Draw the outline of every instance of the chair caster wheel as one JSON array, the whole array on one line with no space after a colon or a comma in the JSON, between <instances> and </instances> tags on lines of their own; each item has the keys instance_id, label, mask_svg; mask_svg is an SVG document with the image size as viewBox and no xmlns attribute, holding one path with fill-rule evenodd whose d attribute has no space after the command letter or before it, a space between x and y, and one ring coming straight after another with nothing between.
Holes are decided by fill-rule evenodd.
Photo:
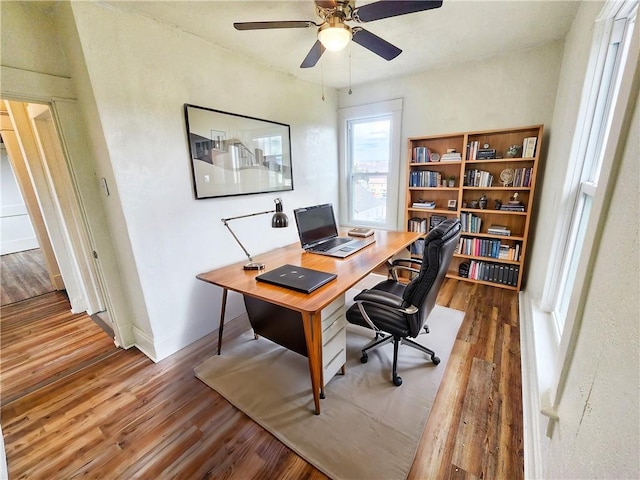
<instances>
[{"instance_id":1,"label":"chair caster wheel","mask_svg":"<svg viewBox=\"0 0 640 480\"><path fill-rule=\"evenodd\" d=\"M367 363L368 359L368 357L367 353L363 353L360 359L361 363Z\"/></svg>"},{"instance_id":2,"label":"chair caster wheel","mask_svg":"<svg viewBox=\"0 0 640 480\"><path fill-rule=\"evenodd\" d=\"M435 356L431 358L432 362L434 365L438 365L441 361L439 357Z\"/></svg>"},{"instance_id":3,"label":"chair caster wheel","mask_svg":"<svg viewBox=\"0 0 640 480\"><path fill-rule=\"evenodd\" d=\"M397 376L393 378L393 382L395 386L399 386L402 385L402 378L398 376Z\"/></svg>"}]
</instances>

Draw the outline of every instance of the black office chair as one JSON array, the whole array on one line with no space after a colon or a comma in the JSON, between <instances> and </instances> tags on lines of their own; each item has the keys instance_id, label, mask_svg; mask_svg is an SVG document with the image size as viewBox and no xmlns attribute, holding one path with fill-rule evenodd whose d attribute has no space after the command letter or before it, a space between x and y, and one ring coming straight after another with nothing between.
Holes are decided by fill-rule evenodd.
<instances>
[{"instance_id":1,"label":"black office chair","mask_svg":"<svg viewBox=\"0 0 640 480\"><path fill-rule=\"evenodd\" d=\"M375 339L362 350L361 363L368 362L368 352L390 342L394 342L393 375L393 382L397 387L403 383L397 372L398 348L400 343L413 347L429 355L436 366L440 361L434 351L411 340L407 337L415 338L424 329L428 333L426 322L435 305L437 295L444 279L460 236L460 221L455 217L441 223L426 236L422 260L410 259L398 259L392 262L390 271L391 278L379 283L371 289L364 290L354 298L355 304L347 311L346 318L350 323L373 329L376 333ZM397 274L401 269L415 274L414 278L407 284L399 282ZM414 268L410 265L420 264L420 269Z\"/></svg>"}]
</instances>

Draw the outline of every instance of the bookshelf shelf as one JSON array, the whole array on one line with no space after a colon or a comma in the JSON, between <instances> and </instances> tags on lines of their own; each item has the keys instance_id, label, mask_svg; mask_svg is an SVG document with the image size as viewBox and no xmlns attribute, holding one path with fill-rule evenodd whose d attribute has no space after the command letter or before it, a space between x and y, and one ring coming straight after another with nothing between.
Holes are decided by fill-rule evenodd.
<instances>
[{"instance_id":1,"label":"bookshelf shelf","mask_svg":"<svg viewBox=\"0 0 640 480\"><path fill-rule=\"evenodd\" d=\"M463 231L459 251L454 255L447 277L519 291L523 286L524 270L538 166L540 159L543 125L535 125L495 130L465 132L431 136L408 138L408 170L405 218L408 229L422 228L424 233L445 218L456 216L460 218L465 229L478 230L477 232ZM473 239L484 248L491 244L495 249L498 243L503 249L517 252L518 261L482 255L469 255L481 250L469 250L469 239ZM521 152L529 152L529 156L512 158L507 155L511 145L521 146ZM513 234L509 235L488 234L487 229L495 225L503 226ZM435 201L436 209L412 208L413 203L419 201ZM502 210L494 208L498 203L502 205L524 205L524 211ZM486 209L468 208L471 203L474 207L484 194L487 202ZM464 263L469 263L469 276L459 276L460 266ZM437 162L428 161L433 153L437 153L441 161ZM443 154L450 158L458 155L460 160L442 161ZM513 186L504 186L504 181L511 174ZM442 180L447 182L453 177L453 187L442 186ZM435 186L427 187L421 184L426 181ZM464 253L462 239L467 239ZM453 204L456 210L448 209Z\"/></svg>"},{"instance_id":2,"label":"bookshelf shelf","mask_svg":"<svg viewBox=\"0 0 640 480\"><path fill-rule=\"evenodd\" d=\"M511 211L507 211L492 209L472 209L464 208L459 210L462 212L466 212L478 215L485 215L489 214L494 215L510 215L527 216L529 212Z\"/></svg>"},{"instance_id":3,"label":"bookshelf shelf","mask_svg":"<svg viewBox=\"0 0 640 480\"><path fill-rule=\"evenodd\" d=\"M480 280L471 280L465 277L449 273L445 276L448 278L464 281L472 281L473 283L477 283L496 287L495 286L503 288L509 290L519 290L517 287L504 284L498 284L491 282Z\"/></svg>"},{"instance_id":4,"label":"bookshelf shelf","mask_svg":"<svg viewBox=\"0 0 640 480\"><path fill-rule=\"evenodd\" d=\"M496 191L502 191L506 190L510 191L519 190L527 191L531 190L531 187L504 187L500 186L484 187L475 187L463 186L464 190L472 190L481 191L486 190L491 191L495 190Z\"/></svg>"},{"instance_id":5,"label":"bookshelf shelf","mask_svg":"<svg viewBox=\"0 0 640 480\"><path fill-rule=\"evenodd\" d=\"M424 212L424 213L428 212L432 214L444 214L449 215L456 212L451 211L447 209L441 209L437 208L433 209L417 208L408 208L408 211L413 212Z\"/></svg>"}]
</instances>

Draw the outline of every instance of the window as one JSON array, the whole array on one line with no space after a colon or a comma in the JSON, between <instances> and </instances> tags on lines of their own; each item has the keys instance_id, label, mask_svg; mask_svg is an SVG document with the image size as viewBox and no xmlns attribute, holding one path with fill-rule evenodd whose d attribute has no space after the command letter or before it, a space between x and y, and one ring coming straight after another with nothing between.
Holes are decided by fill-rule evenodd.
<instances>
[{"instance_id":1,"label":"window","mask_svg":"<svg viewBox=\"0 0 640 480\"><path fill-rule=\"evenodd\" d=\"M582 256L583 246L595 196L602 181L601 175L605 148L609 139L612 119L616 105L634 26L638 0L617 4L619 11L605 13L600 22L599 38L594 39L589 75L590 85L585 84L580 121L572 153L573 170L569 176L567 189L570 193L572 207L565 220L563 230L560 234L562 247L556 257L556 267L545 293L546 303L554 317L558 338L562 337L568 318L570 302L574 292L582 286L576 275Z\"/></svg>"},{"instance_id":2,"label":"window","mask_svg":"<svg viewBox=\"0 0 640 480\"><path fill-rule=\"evenodd\" d=\"M398 190L400 143L400 120L402 100L396 100L369 105L340 109L340 173L341 177L340 200L340 223L349 226L359 225L395 229L398 207Z\"/></svg>"},{"instance_id":3,"label":"window","mask_svg":"<svg viewBox=\"0 0 640 480\"><path fill-rule=\"evenodd\" d=\"M560 248L551 256L554 267L547 282L542 307L550 313L555 327L555 345L540 343L545 348L558 349L554 367L550 367L552 378L546 378L541 389L546 392L541 400L542 412L552 418L557 418L556 410L565 384L581 322L581 306L590 285L588 266L593 253L597 249L598 235L606 209L606 191L614 167L615 151L620 141L622 120L627 109L640 46L635 26L638 4L638 0L608 2L596 22L590 61L587 71L573 144L565 189L570 192L571 206L565 213L556 235Z\"/></svg>"},{"instance_id":4,"label":"window","mask_svg":"<svg viewBox=\"0 0 640 480\"><path fill-rule=\"evenodd\" d=\"M264 166L267 166L270 170L281 171L282 169L283 153L283 148L282 135L272 135L252 139L254 144L262 153L263 157L262 161Z\"/></svg>"}]
</instances>

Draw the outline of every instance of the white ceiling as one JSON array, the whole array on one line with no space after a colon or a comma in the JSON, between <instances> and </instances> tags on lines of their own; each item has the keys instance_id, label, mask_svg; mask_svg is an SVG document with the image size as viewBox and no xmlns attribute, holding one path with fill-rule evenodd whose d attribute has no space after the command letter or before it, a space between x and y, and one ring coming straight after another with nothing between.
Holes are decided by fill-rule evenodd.
<instances>
[{"instance_id":1,"label":"white ceiling","mask_svg":"<svg viewBox=\"0 0 640 480\"><path fill-rule=\"evenodd\" d=\"M473 1L445 0L441 8L372 22L359 25L404 50L397 58L388 62L353 42L343 52L326 52L315 67L303 70L299 66L316 40L316 28L238 31L233 28L233 22L285 20L310 20L320 24L313 0L277 1L260 0L240 1L117 1L106 1L114 8L140 14L191 33L234 52L238 55L310 82L338 88L411 74L449 65L482 59L510 51L518 51L565 37L579 6L579 1L532 0ZM372 1L356 1L356 7ZM349 53L351 57L351 75L349 67Z\"/></svg>"}]
</instances>

